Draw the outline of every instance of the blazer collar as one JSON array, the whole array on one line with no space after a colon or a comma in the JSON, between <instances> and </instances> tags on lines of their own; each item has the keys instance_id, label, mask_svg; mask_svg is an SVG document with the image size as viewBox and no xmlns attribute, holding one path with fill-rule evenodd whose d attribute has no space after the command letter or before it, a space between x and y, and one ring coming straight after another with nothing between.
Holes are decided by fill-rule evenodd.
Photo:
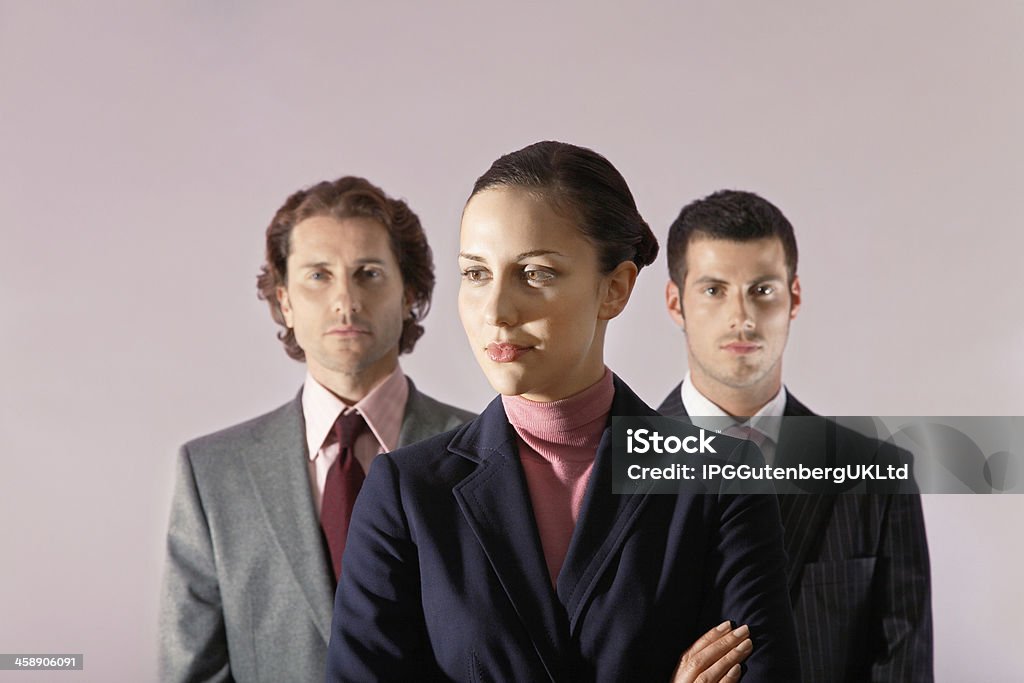
<instances>
[{"instance_id":1,"label":"blazer collar","mask_svg":"<svg viewBox=\"0 0 1024 683\"><path fill-rule=\"evenodd\" d=\"M456 433L448 448L453 453L476 463L476 467L453 488L453 494L507 596L529 635L534 650L552 681L564 679L569 671L560 654L567 651L568 637L563 611L554 596L541 546L526 482L519 458L514 431L505 414L500 396L492 401L478 418Z\"/></svg>"},{"instance_id":2,"label":"blazer collar","mask_svg":"<svg viewBox=\"0 0 1024 683\"><path fill-rule=\"evenodd\" d=\"M560 680L570 673L572 664L563 660L558 653L568 652L569 635L577 631L593 591L634 525L647 499L647 494L613 495L610 421L603 434L580 513L557 584L557 592L552 589L513 430L505 414L500 398L496 398L477 419L455 434L448 450L477 464L476 468L453 489L454 495L533 642L534 647L552 679ZM618 378L614 377L615 393L611 410L613 416L657 416L656 412L644 403Z\"/></svg>"},{"instance_id":3,"label":"blazer collar","mask_svg":"<svg viewBox=\"0 0 1024 683\"><path fill-rule=\"evenodd\" d=\"M253 443L242 459L276 543L288 561L295 580L301 588L314 621L325 643L329 642L333 600L333 582L309 483L304 423L300 398L295 399L255 424L251 433ZM253 552L266 552L263 548Z\"/></svg>"}]
</instances>

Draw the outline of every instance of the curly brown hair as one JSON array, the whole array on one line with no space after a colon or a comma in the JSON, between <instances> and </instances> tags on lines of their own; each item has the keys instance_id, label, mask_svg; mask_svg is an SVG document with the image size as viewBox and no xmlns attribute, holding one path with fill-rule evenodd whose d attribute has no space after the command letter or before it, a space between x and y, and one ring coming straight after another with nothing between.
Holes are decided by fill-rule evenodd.
<instances>
[{"instance_id":1,"label":"curly brown hair","mask_svg":"<svg viewBox=\"0 0 1024 683\"><path fill-rule=\"evenodd\" d=\"M391 198L378 187L361 177L346 176L333 181L325 181L292 194L278 210L266 231L266 260L257 278L258 297L268 303L273 320L284 328L278 335L290 357L299 361L305 361L305 353L298 344L293 330L287 327L277 296L277 289L286 285L291 233L296 225L307 218L325 216L341 219L359 217L375 219L388 230L391 247L398 263L411 314L404 322L399 345L401 353L411 352L425 330L420 323L428 313L435 281L432 254L419 219L404 201Z\"/></svg>"}]
</instances>

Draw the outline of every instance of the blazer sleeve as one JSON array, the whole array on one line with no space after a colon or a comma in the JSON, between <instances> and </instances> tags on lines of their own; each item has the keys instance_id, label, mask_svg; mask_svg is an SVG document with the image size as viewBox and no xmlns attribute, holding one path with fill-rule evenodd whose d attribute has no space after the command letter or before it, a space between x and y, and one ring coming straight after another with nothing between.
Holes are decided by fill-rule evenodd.
<instances>
[{"instance_id":1,"label":"blazer sleeve","mask_svg":"<svg viewBox=\"0 0 1024 683\"><path fill-rule=\"evenodd\" d=\"M744 665L743 683L789 681L800 681L800 668L795 626L787 588L782 525L776 496L770 494L723 495L717 499L720 513L718 545L715 550L714 599L707 601L711 613L704 616L704 623L713 625L724 619L732 620L734 626L748 624L754 649Z\"/></svg>"},{"instance_id":2,"label":"blazer sleeve","mask_svg":"<svg viewBox=\"0 0 1024 683\"><path fill-rule=\"evenodd\" d=\"M182 681L233 681L229 665L227 640L210 530L199 494L189 452L186 445L179 455L167 539L167 555L160 602L159 627L159 660L160 680L165 682Z\"/></svg>"},{"instance_id":3,"label":"blazer sleeve","mask_svg":"<svg viewBox=\"0 0 1024 683\"><path fill-rule=\"evenodd\" d=\"M341 579L337 590L327 660L327 681L387 681L432 680L440 676L429 644L422 607L419 566L416 546L403 507L398 472L390 456L385 454L377 457L356 501L346 542Z\"/></svg>"},{"instance_id":4,"label":"blazer sleeve","mask_svg":"<svg viewBox=\"0 0 1024 683\"><path fill-rule=\"evenodd\" d=\"M912 494L885 495L888 501L880 553L873 598L873 623L880 625L875 631L877 640L872 646L871 681L902 681L929 682L934 680L930 568L926 534L920 496Z\"/></svg>"}]
</instances>

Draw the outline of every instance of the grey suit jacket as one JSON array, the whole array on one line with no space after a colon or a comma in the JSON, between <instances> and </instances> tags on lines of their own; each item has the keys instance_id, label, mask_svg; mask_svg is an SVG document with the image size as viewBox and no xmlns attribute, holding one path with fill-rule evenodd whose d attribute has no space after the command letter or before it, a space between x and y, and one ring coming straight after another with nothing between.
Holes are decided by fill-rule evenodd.
<instances>
[{"instance_id":1,"label":"grey suit jacket","mask_svg":"<svg viewBox=\"0 0 1024 683\"><path fill-rule=\"evenodd\" d=\"M162 681L323 681L333 605L333 578L309 484L307 447L301 402L299 396L273 412L185 444L178 459L175 490L171 509L160 613L160 676ZM417 391L412 381L398 442L402 447L472 420L473 414L437 401Z\"/></svg>"}]
</instances>

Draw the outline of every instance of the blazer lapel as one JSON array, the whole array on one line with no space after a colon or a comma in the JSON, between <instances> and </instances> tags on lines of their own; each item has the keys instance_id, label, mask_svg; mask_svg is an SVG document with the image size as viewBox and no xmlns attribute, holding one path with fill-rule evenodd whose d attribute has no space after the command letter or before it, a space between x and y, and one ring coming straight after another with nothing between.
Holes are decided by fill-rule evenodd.
<instances>
[{"instance_id":1,"label":"blazer lapel","mask_svg":"<svg viewBox=\"0 0 1024 683\"><path fill-rule=\"evenodd\" d=\"M253 430L254 443L244 459L247 470L277 544L288 560L295 579L301 587L315 623L325 642L329 642L333 600L333 581L310 488L307 463L308 458L301 400L297 398Z\"/></svg>"},{"instance_id":2,"label":"blazer lapel","mask_svg":"<svg viewBox=\"0 0 1024 683\"><path fill-rule=\"evenodd\" d=\"M795 600L806 559L820 545L823 529L830 519L835 500L834 495L808 493L779 496L780 511L784 530L784 542L787 555L787 575L791 595ZM776 451L776 464L783 467L789 462L811 462L819 457L809 458L816 449L823 460L826 456L827 422L822 418L820 424L806 425L802 419L799 434L790 422L784 419ZM817 416L788 392L784 417L812 418Z\"/></svg>"},{"instance_id":3,"label":"blazer lapel","mask_svg":"<svg viewBox=\"0 0 1024 683\"><path fill-rule=\"evenodd\" d=\"M454 496L531 640L551 680L562 680L564 664L558 652L566 651L567 635L564 618L553 593L518 452L514 431L507 419L500 398L496 398L474 423L455 437L449 448L453 453L477 462L477 468L453 488Z\"/></svg>"},{"instance_id":4,"label":"blazer lapel","mask_svg":"<svg viewBox=\"0 0 1024 683\"><path fill-rule=\"evenodd\" d=\"M597 452L595 463L565 561L557 579L557 594L569 617L570 633L575 633L583 615L589 598L602 575L624 542L648 500L650 486L638 482L635 493L612 495L612 438L609 418ZM619 378L614 377L615 393L610 416L658 416L656 412L639 399Z\"/></svg>"}]
</instances>

